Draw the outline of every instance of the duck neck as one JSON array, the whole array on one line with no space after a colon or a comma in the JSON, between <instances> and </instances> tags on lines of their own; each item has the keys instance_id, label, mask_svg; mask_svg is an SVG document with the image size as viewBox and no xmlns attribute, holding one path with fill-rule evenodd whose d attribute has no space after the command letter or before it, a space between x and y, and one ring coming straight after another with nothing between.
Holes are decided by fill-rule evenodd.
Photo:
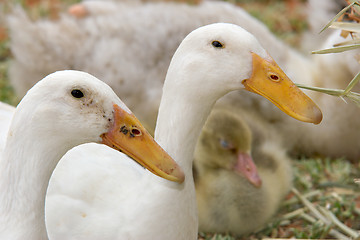
<instances>
[{"instance_id":1,"label":"duck neck","mask_svg":"<svg viewBox=\"0 0 360 240\"><path fill-rule=\"evenodd\" d=\"M156 140L175 160L182 168L184 170L187 180L193 181L192 176L192 169L193 155L197 140L204 124L217 98L211 97L206 99L194 94L190 91L182 90L182 87L169 87L165 80L163 91L163 96L160 104L155 135Z\"/></svg>"},{"instance_id":2,"label":"duck neck","mask_svg":"<svg viewBox=\"0 0 360 240\"><path fill-rule=\"evenodd\" d=\"M33 128L25 124L18 124L14 123L10 128L7 141L0 163L0 174L1 178L0 183L0 239L47 239L45 224L44 208L45 204L45 197L50 177L57 163L70 147L65 141L61 141L59 134L46 134L52 137L48 138L41 137L43 132L40 128Z\"/></svg>"}]
</instances>

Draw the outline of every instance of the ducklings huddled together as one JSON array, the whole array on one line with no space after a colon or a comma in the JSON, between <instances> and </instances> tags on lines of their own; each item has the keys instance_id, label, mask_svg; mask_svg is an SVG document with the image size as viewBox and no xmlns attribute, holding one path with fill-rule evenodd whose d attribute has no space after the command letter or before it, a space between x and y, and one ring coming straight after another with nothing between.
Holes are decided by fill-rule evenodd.
<instances>
[{"instance_id":1,"label":"ducklings huddled together","mask_svg":"<svg viewBox=\"0 0 360 240\"><path fill-rule=\"evenodd\" d=\"M191 111L200 113L199 121L205 121L210 105L203 104L208 99L192 88L206 85L185 80L192 77L201 79L194 69L183 65L179 59L167 72L173 54L183 38L195 28L213 22L232 22L254 34L266 51L251 37L245 39L253 51L263 55L274 67L274 63L267 51L295 82L315 86L336 85L334 87L343 87L347 79L356 73L357 66L351 63L354 54L345 53L341 60L318 57L306 57L277 39L265 26L240 8L225 2L205 1L197 5L189 5L181 3L142 3L138 1L84 1L59 17L56 21L41 20L32 22L21 9L17 8L8 19L14 60L11 64L9 75L17 93L21 96L37 81L53 71L71 68L89 72L109 84L152 133L154 130L165 78L174 79L172 89L168 91L166 108L169 112L158 125L168 126L167 133L163 129L160 135L155 132L155 139L162 139L161 146L166 147L172 136L170 131L186 121L186 116L177 113L179 120L166 122L168 116L175 115L172 105L181 110L194 107ZM360 122L351 120L349 126L339 124L346 119L356 119L360 114L354 105L343 106L340 100L314 93L309 94L324 111L325 121L319 126L311 125L291 119L269 102L273 97L261 98L253 93L236 91L223 97L212 111L201 132L196 148L184 139L190 134L194 142L197 136L190 127L175 137L175 143L164 149L187 160L180 164L186 174L184 188L168 184L157 186L158 182L152 175L146 175L150 181L141 180L145 194L154 190L159 195L151 195L153 209L167 209L167 219L180 224L180 228L172 225L173 229L179 232L179 239L186 239L196 234L196 202L199 221L199 231L215 233L229 233L240 236L261 230L275 214L292 185L293 174L290 155L321 153L325 152L331 156L358 157L357 146L360 142L359 136L353 133L350 128L360 126ZM87 174L81 173L81 167L71 169L72 177L68 178L70 166L60 162L58 172L50 182L48 194L48 231L51 236L67 236L73 230L78 233L90 226L82 215L74 214L75 210L82 209L91 210L95 205L71 207L76 203L83 201L77 194L88 189L85 176L96 175L93 170ZM110 213L127 219L147 213L161 220L161 214L139 206L135 212L130 208L125 210L118 207ZM0 130L0 138L6 134L14 109L0 105L0 121L5 123ZM212 98L217 99L230 90L239 89L238 85L224 79L225 84L215 90L212 84L207 85L209 92L216 92ZM225 48L229 42L225 37L216 34L216 39L205 38L217 50ZM138 232L137 236L156 236L164 230L153 222L151 231ZM309 122L318 124L323 116L312 104ZM194 183L192 179L190 151L182 153L175 147L183 144L185 149L194 150ZM171 218L172 206L169 199L179 202L176 213L184 212L177 222ZM98 192L121 195L121 191L116 192L113 187L98 185ZM217 80L221 79L221 69L205 68L200 74L211 73L217 74ZM177 50L177 55L188 54L189 49L205 41L194 41L184 50ZM140 192L124 200L126 207L142 197ZM245 76L242 83L247 83L251 66L247 61L243 66ZM202 61L194 57L196 65L214 56L205 51ZM182 105L173 104L189 93L193 93ZM175 189L186 193L163 198ZM63 201L56 196L60 193L75 201ZM131 235L132 226L124 225L124 233ZM349 144L341 143L344 135L353 140ZM116 199L105 199L111 207L116 205ZM103 226L99 224L90 231L99 233ZM330 36L325 44L334 44L336 37ZM70 220L79 219L80 225L77 229ZM137 226L145 226L148 218L144 217ZM333 137L329 137L327 131L338 128L342 130L332 131ZM181 227L192 230L183 235ZM193 74L186 75L187 71L177 71L183 67ZM33 45L34 39L46 44ZM245 89L257 93L249 84ZM270 78L278 80L279 76L269 74ZM226 71L236 71L227 64ZM110 172L115 176L106 178L114 181L116 173ZM329 72L319 72L319 66ZM73 186L73 182L78 182L78 189ZM112 235L117 236L115 225ZM199 55L203 51L190 51ZM196 190L196 200L194 196L193 183ZM97 201L98 206L102 207L103 202ZM213 62L207 66L218 66ZM336 68L337 75L331 71ZM193 103L199 101L199 107ZM235 49L242 55L242 50ZM245 60L251 55L244 55Z\"/></svg>"}]
</instances>

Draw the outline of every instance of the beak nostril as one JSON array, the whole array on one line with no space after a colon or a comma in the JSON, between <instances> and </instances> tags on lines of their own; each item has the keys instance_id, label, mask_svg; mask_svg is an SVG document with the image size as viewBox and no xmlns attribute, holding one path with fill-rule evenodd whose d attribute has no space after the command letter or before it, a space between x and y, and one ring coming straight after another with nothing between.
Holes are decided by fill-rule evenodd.
<instances>
[{"instance_id":1,"label":"beak nostril","mask_svg":"<svg viewBox=\"0 0 360 240\"><path fill-rule=\"evenodd\" d=\"M275 81L276 82L280 80L279 76L275 74L270 74L269 76L271 80Z\"/></svg>"},{"instance_id":2,"label":"beak nostril","mask_svg":"<svg viewBox=\"0 0 360 240\"><path fill-rule=\"evenodd\" d=\"M136 128L132 128L131 131L132 135L136 136L140 136L141 135L141 131L140 130Z\"/></svg>"}]
</instances>

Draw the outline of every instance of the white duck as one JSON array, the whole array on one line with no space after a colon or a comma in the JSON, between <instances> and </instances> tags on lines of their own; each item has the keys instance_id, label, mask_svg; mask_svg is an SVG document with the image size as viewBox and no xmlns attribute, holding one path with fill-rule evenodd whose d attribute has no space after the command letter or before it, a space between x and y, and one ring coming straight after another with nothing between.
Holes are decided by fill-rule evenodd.
<instances>
[{"instance_id":1,"label":"white duck","mask_svg":"<svg viewBox=\"0 0 360 240\"><path fill-rule=\"evenodd\" d=\"M0 152L2 152L5 145L7 133L8 132L12 117L15 111L15 108L12 106L5 103L0 102Z\"/></svg>"},{"instance_id":2,"label":"white duck","mask_svg":"<svg viewBox=\"0 0 360 240\"><path fill-rule=\"evenodd\" d=\"M199 215L199 230L203 232L222 233L230 233L238 236L247 234L261 229L270 219L278 208L284 197L289 191L292 185L292 175L291 162L284 148L281 143L279 133L268 123L256 113L238 109L235 111L220 105L212 111L205 125L198 141L194 156L195 181Z\"/></svg>"},{"instance_id":3,"label":"white duck","mask_svg":"<svg viewBox=\"0 0 360 240\"><path fill-rule=\"evenodd\" d=\"M36 84L27 94L19 104L12 119L5 147L0 159L0 239L22 240L27 239L47 239L44 214L45 196L49 180L53 170L60 159L66 152L77 145L89 142L103 143L128 153L156 173L170 179L182 181L184 176L178 166L161 148L144 129L131 112L107 85L96 78L86 73L75 71L62 71L51 74ZM133 133L133 137L118 131L121 128L126 128ZM124 162L129 162L129 158L119 154L120 160ZM171 175L167 173L172 170Z\"/></svg>"},{"instance_id":4,"label":"white duck","mask_svg":"<svg viewBox=\"0 0 360 240\"><path fill-rule=\"evenodd\" d=\"M192 161L196 141L204 123L215 101L229 91L245 88L263 95L290 115L302 120L317 123L321 121L321 113L314 103L299 90L292 83L258 42L255 37L237 25L221 23L204 26L191 32L182 42L173 57L169 67L164 85L155 134L156 140L178 163L184 171L186 178L182 185L164 181L145 172L135 184L122 177L121 169L108 169L95 167L105 160L109 161L117 156L115 151L112 156L104 156L100 149L91 161L93 166L85 167L86 161L74 161L78 156L73 152L60 163L50 183L46 209L47 223L50 238L55 235L62 239L134 239L177 239L188 240L197 238L198 224L194 183L192 177ZM76 162L80 167L71 167L72 162ZM121 187L113 183L121 183Z\"/></svg>"}]
</instances>

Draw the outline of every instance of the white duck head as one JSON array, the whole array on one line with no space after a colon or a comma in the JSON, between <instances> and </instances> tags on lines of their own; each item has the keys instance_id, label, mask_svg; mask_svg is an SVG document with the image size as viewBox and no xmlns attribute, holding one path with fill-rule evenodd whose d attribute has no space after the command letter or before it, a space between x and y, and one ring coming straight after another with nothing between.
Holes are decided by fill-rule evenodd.
<instances>
[{"instance_id":1,"label":"white duck head","mask_svg":"<svg viewBox=\"0 0 360 240\"><path fill-rule=\"evenodd\" d=\"M302 92L294 85L252 34L237 25L225 23L217 23L201 27L193 31L183 40L175 54L170 65L164 87L169 92L167 85L178 85L178 87L170 87L178 92L183 90L182 94L192 100L199 99L204 102L210 99L215 99L219 98L230 91L244 88L261 95L268 99L282 110L291 116L301 121L310 122L317 124L322 120L322 114L319 108ZM172 91L171 95L175 95Z\"/></svg>"},{"instance_id":2,"label":"white duck head","mask_svg":"<svg viewBox=\"0 0 360 240\"><path fill-rule=\"evenodd\" d=\"M26 95L17 108L15 115L24 114L27 118L27 125L20 124L21 118L14 118L14 122L11 129L10 139L18 133L25 132L29 126L37 132L37 136L52 136L48 141L56 141L67 149L83 143L92 142L100 142L127 153L141 164L148 167L152 171L157 174L170 180L182 181L184 177L179 168L173 168L176 164L156 143L128 108L116 95L109 86L89 74L83 72L67 70L68 71L61 71L51 74L35 85ZM166 160L160 164L160 159Z\"/></svg>"}]
</instances>

